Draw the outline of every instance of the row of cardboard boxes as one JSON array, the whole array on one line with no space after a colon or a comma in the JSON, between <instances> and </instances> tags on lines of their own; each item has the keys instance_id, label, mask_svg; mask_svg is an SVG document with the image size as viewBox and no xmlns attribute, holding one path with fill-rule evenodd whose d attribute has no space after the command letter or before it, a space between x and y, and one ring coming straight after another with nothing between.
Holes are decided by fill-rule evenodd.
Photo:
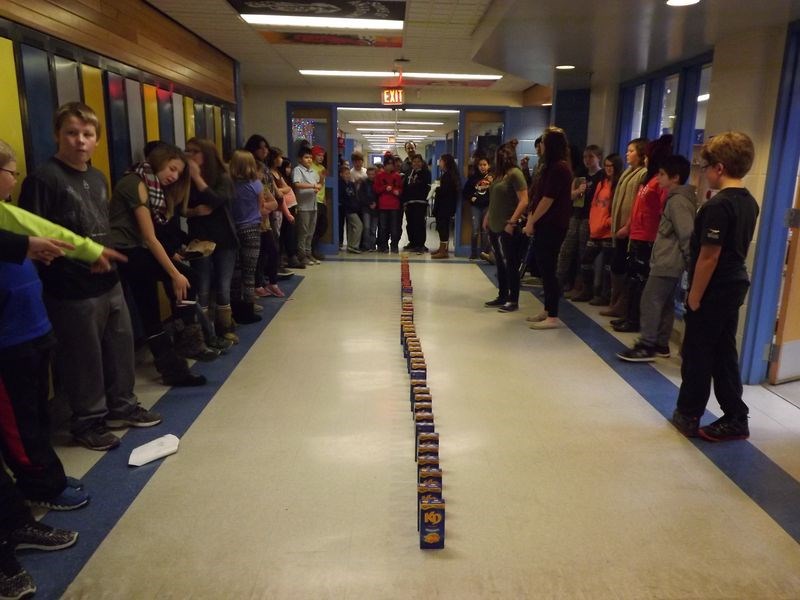
<instances>
[{"instance_id":1,"label":"row of cardboard boxes","mask_svg":"<svg viewBox=\"0 0 800 600\"><path fill-rule=\"evenodd\" d=\"M417 485L418 527L421 549L443 549L445 542L445 501L443 495L443 481L439 458L439 435L435 429L432 398L427 382L427 367L414 320L413 290L407 256L402 256L401 261L401 297L400 338L410 378L410 406L415 428L415 457L417 465L418 478Z\"/></svg>"}]
</instances>

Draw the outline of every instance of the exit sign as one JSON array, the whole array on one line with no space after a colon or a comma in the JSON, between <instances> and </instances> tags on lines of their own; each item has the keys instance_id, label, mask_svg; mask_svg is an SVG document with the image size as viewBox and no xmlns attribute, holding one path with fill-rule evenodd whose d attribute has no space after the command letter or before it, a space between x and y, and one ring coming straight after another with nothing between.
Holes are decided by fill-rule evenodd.
<instances>
[{"instance_id":1,"label":"exit sign","mask_svg":"<svg viewBox=\"0 0 800 600\"><path fill-rule=\"evenodd\" d=\"M382 96L382 105L404 105L404 90L401 88L387 88L383 89Z\"/></svg>"}]
</instances>

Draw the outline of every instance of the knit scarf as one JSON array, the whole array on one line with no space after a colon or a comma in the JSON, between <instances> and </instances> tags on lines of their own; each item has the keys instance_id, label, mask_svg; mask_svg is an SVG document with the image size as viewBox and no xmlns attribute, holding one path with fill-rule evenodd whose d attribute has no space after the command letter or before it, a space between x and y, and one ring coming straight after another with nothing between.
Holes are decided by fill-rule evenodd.
<instances>
[{"instance_id":1,"label":"knit scarf","mask_svg":"<svg viewBox=\"0 0 800 600\"><path fill-rule=\"evenodd\" d=\"M147 187L148 195L148 203L152 217L155 223L162 225L169 221L168 207L166 201L166 196L159 180L149 163L145 162L141 162L133 166L129 172L134 173L141 178Z\"/></svg>"}]
</instances>

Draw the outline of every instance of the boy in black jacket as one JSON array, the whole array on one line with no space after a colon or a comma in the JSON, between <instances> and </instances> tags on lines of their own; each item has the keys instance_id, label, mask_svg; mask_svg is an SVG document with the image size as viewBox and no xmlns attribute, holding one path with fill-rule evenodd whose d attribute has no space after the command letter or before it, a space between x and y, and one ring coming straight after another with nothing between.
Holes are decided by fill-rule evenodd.
<instances>
[{"instance_id":1,"label":"boy in black jacket","mask_svg":"<svg viewBox=\"0 0 800 600\"><path fill-rule=\"evenodd\" d=\"M426 236L426 221L428 205L427 197L431 186L431 175L421 155L415 154L411 161L412 169L407 175L402 198L406 216L406 229L409 242L403 249L421 254L429 251L425 244Z\"/></svg>"}]
</instances>

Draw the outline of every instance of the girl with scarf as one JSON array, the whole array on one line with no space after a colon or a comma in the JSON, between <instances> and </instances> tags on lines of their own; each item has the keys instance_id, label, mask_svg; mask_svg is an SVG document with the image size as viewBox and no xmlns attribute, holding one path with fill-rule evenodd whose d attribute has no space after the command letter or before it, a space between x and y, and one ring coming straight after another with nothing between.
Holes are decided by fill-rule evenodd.
<instances>
[{"instance_id":1,"label":"girl with scarf","mask_svg":"<svg viewBox=\"0 0 800 600\"><path fill-rule=\"evenodd\" d=\"M128 262L120 265L120 274L129 291L154 358L155 365L166 385L187 386L204 385L205 377L192 375L185 359L178 354L172 340L162 325L157 283L161 280L173 306L173 313L182 320L185 326L182 334L184 339L193 338L199 353L210 352L202 341L202 332L196 321L194 294L189 282L190 269L180 261L181 232L175 209L186 202L190 184L186 158L181 150L169 144L158 144L150 151L145 162L135 165L116 185L110 202L111 244L128 258Z\"/></svg>"}]
</instances>

